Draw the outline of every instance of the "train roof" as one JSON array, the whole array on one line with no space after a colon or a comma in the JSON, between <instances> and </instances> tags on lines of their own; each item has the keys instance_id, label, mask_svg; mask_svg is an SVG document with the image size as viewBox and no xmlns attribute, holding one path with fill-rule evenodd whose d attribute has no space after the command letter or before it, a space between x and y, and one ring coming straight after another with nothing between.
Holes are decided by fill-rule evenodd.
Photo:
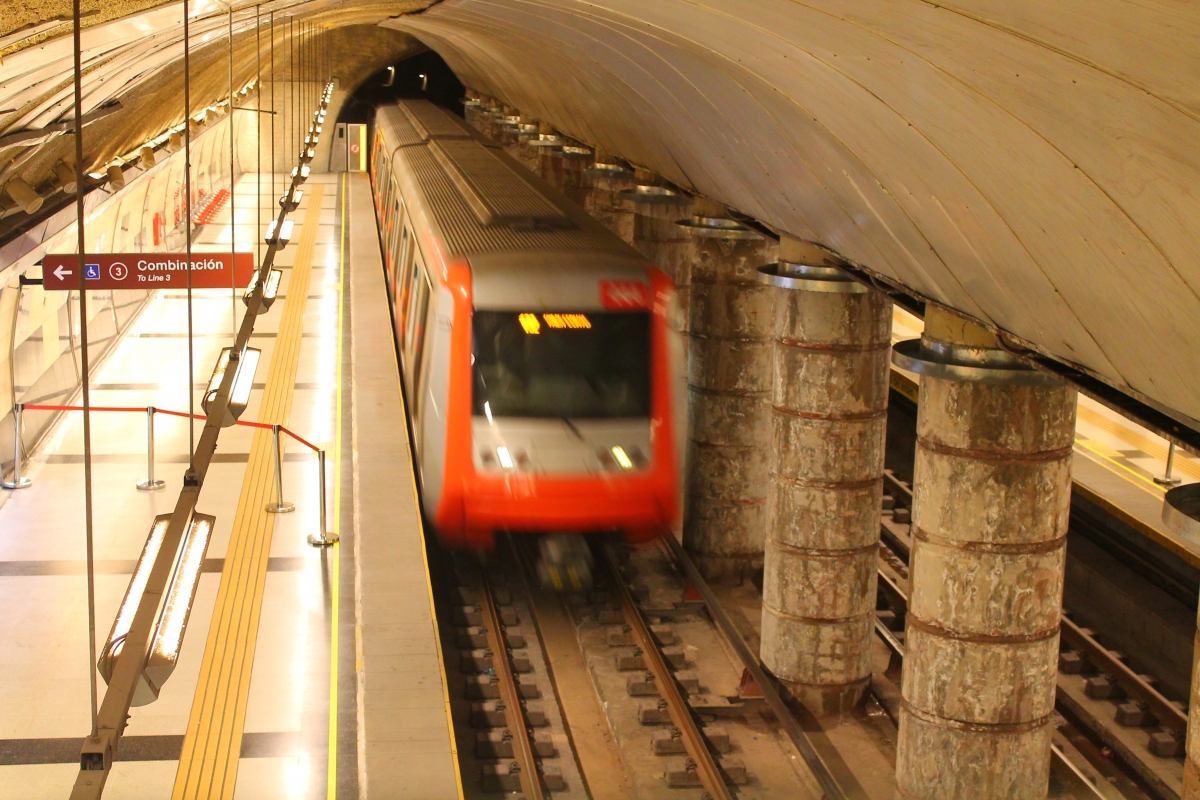
<instances>
[{"instance_id":1,"label":"train roof","mask_svg":"<svg viewBox=\"0 0 1200 800\"><path fill-rule=\"evenodd\" d=\"M605 271L641 269L645 262L642 256L548 184L480 136L458 118L425 100L405 100L377 109L376 121L395 169L408 174L410 181L401 181L409 205L420 203L449 257L468 257L477 278L490 268L511 268L512 260L490 257L508 253L536 254L569 253L579 256L593 253L595 261L607 264Z\"/></svg>"}]
</instances>

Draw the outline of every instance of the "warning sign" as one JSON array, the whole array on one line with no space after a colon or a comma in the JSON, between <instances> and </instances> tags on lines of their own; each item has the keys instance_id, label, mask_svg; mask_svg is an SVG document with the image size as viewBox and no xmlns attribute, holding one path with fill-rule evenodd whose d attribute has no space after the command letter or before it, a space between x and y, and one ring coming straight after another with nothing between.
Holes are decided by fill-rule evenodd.
<instances>
[{"instance_id":1,"label":"warning sign","mask_svg":"<svg viewBox=\"0 0 1200 800\"><path fill-rule=\"evenodd\" d=\"M186 288L188 268L186 254L137 253L133 254L88 254L85 258L83 272L87 287L95 289L129 289ZM253 253L239 252L234 260L229 253L192 253L192 287L197 289L246 287L255 269ZM43 288L47 290L74 290L79 288L79 260L76 254L48 255L43 258Z\"/></svg>"},{"instance_id":2,"label":"warning sign","mask_svg":"<svg viewBox=\"0 0 1200 800\"><path fill-rule=\"evenodd\" d=\"M358 143L351 143L349 146L349 150L351 154L356 155L359 153L360 148Z\"/></svg>"}]
</instances>

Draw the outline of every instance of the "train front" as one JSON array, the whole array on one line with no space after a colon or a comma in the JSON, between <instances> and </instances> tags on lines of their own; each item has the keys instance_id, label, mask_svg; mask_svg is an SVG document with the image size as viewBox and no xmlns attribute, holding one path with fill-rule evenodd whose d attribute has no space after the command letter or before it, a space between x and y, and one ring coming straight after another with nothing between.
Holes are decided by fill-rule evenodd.
<instances>
[{"instance_id":1,"label":"train front","mask_svg":"<svg viewBox=\"0 0 1200 800\"><path fill-rule=\"evenodd\" d=\"M679 343L668 322L674 306L674 286L657 270L640 266L633 276L608 277L559 275L539 276L554 286L534 286L535 276L507 275L507 286L475 270L470 359L470 462L463 476L461 541L468 546L489 548L497 531L540 535L543 579L552 584L576 582L574 572L586 548L579 535L619 532L630 542L646 541L668 531L678 517ZM555 573L556 565L570 565L571 577Z\"/></svg>"}]
</instances>

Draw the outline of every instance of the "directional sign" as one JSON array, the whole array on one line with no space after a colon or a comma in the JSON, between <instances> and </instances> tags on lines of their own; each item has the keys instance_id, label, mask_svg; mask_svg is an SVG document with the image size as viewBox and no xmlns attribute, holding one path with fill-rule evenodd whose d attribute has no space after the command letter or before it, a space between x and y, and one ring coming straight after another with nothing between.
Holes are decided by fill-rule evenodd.
<instances>
[{"instance_id":1,"label":"directional sign","mask_svg":"<svg viewBox=\"0 0 1200 800\"><path fill-rule=\"evenodd\" d=\"M187 259L185 254L136 253L132 254L86 254L83 270L87 286L94 289L130 289L185 288L187 284ZM251 252L237 252L235 263L230 253L192 253L192 287L198 289L231 288L231 262L233 262L234 282L239 288L247 286L254 270L254 258ZM79 288L79 258L73 254L47 254L43 260L44 290L74 290Z\"/></svg>"}]
</instances>

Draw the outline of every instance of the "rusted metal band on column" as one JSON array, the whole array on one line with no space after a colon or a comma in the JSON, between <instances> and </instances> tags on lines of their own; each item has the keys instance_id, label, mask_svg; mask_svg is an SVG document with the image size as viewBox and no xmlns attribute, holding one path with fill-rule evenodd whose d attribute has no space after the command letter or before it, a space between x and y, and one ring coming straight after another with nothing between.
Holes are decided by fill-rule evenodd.
<instances>
[{"instance_id":1,"label":"rusted metal band on column","mask_svg":"<svg viewBox=\"0 0 1200 800\"><path fill-rule=\"evenodd\" d=\"M696 332L694 330L689 332L690 338L716 342L729 342L772 343L772 337L767 334L755 336L733 335L715 335ZM698 283L693 280L690 285L694 288Z\"/></svg>"},{"instance_id":2,"label":"rusted metal band on column","mask_svg":"<svg viewBox=\"0 0 1200 800\"><path fill-rule=\"evenodd\" d=\"M942 717L923 710L913 705L906 698L901 697L900 704L902 709L913 716L925 722L954 730L977 733L991 733L1001 735L1015 735L1033 731L1050 723L1052 715L1048 714L1029 721L1001 723L988 723L970 722Z\"/></svg>"},{"instance_id":3,"label":"rusted metal band on column","mask_svg":"<svg viewBox=\"0 0 1200 800\"><path fill-rule=\"evenodd\" d=\"M838 624L851 623L869 618L874 614L873 610L865 614L860 614L844 617L812 617L793 614L776 608L764 602L763 609L780 618L817 625Z\"/></svg>"},{"instance_id":4,"label":"rusted metal band on column","mask_svg":"<svg viewBox=\"0 0 1200 800\"><path fill-rule=\"evenodd\" d=\"M933 637L975 644L1030 644L1054 638L1059 635L1059 625L1057 621L1051 629L1025 634L980 634L954 631L933 623L921 620L910 611L905 615L906 627L913 628Z\"/></svg>"},{"instance_id":5,"label":"rusted metal band on column","mask_svg":"<svg viewBox=\"0 0 1200 800\"><path fill-rule=\"evenodd\" d=\"M925 437L918 437L917 442L922 449L935 454L974 460L1002 463L1041 463L1067 459L1072 454L1073 445L1046 451L1032 452L997 451L962 448L944 444Z\"/></svg>"},{"instance_id":6,"label":"rusted metal band on column","mask_svg":"<svg viewBox=\"0 0 1200 800\"><path fill-rule=\"evenodd\" d=\"M886 417L887 413L886 407L878 410L841 414L829 414L804 411L773 405L773 410L784 415L807 419L838 422L872 421Z\"/></svg>"},{"instance_id":7,"label":"rusted metal band on column","mask_svg":"<svg viewBox=\"0 0 1200 800\"><path fill-rule=\"evenodd\" d=\"M882 476L863 479L838 481L800 478L799 477L783 475L772 471L771 476L779 482L802 488L837 490L853 490L869 488L883 482Z\"/></svg>"},{"instance_id":8,"label":"rusted metal band on column","mask_svg":"<svg viewBox=\"0 0 1200 800\"><path fill-rule=\"evenodd\" d=\"M766 399L770 394L769 390L756 391L720 390L701 387L689 383L687 388L691 391L699 395L709 397L745 397L750 398L759 397Z\"/></svg>"},{"instance_id":9,"label":"rusted metal band on column","mask_svg":"<svg viewBox=\"0 0 1200 800\"><path fill-rule=\"evenodd\" d=\"M883 352L891 348L890 339L876 343L862 344L824 343L802 341L786 337L777 337L776 341L781 344L794 349L815 352L840 353L849 354Z\"/></svg>"},{"instance_id":10,"label":"rusted metal band on column","mask_svg":"<svg viewBox=\"0 0 1200 800\"><path fill-rule=\"evenodd\" d=\"M1034 555L1050 553L1065 547L1067 543L1066 535L1054 539L1029 542L992 542L955 540L928 533L923 529L913 526L911 532L913 538L923 543L980 554L1011 555Z\"/></svg>"},{"instance_id":11,"label":"rusted metal band on column","mask_svg":"<svg viewBox=\"0 0 1200 800\"><path fill-rule=\"evenodd\" d=\"M810 548L786 544L774 539L768 538L766 544L781 552L802 556L828 559L849 558L872 553L878 550L879 543L875 542L871 544L854 548L839 549L819 548Z\"/></svg>"}]
</instances>

